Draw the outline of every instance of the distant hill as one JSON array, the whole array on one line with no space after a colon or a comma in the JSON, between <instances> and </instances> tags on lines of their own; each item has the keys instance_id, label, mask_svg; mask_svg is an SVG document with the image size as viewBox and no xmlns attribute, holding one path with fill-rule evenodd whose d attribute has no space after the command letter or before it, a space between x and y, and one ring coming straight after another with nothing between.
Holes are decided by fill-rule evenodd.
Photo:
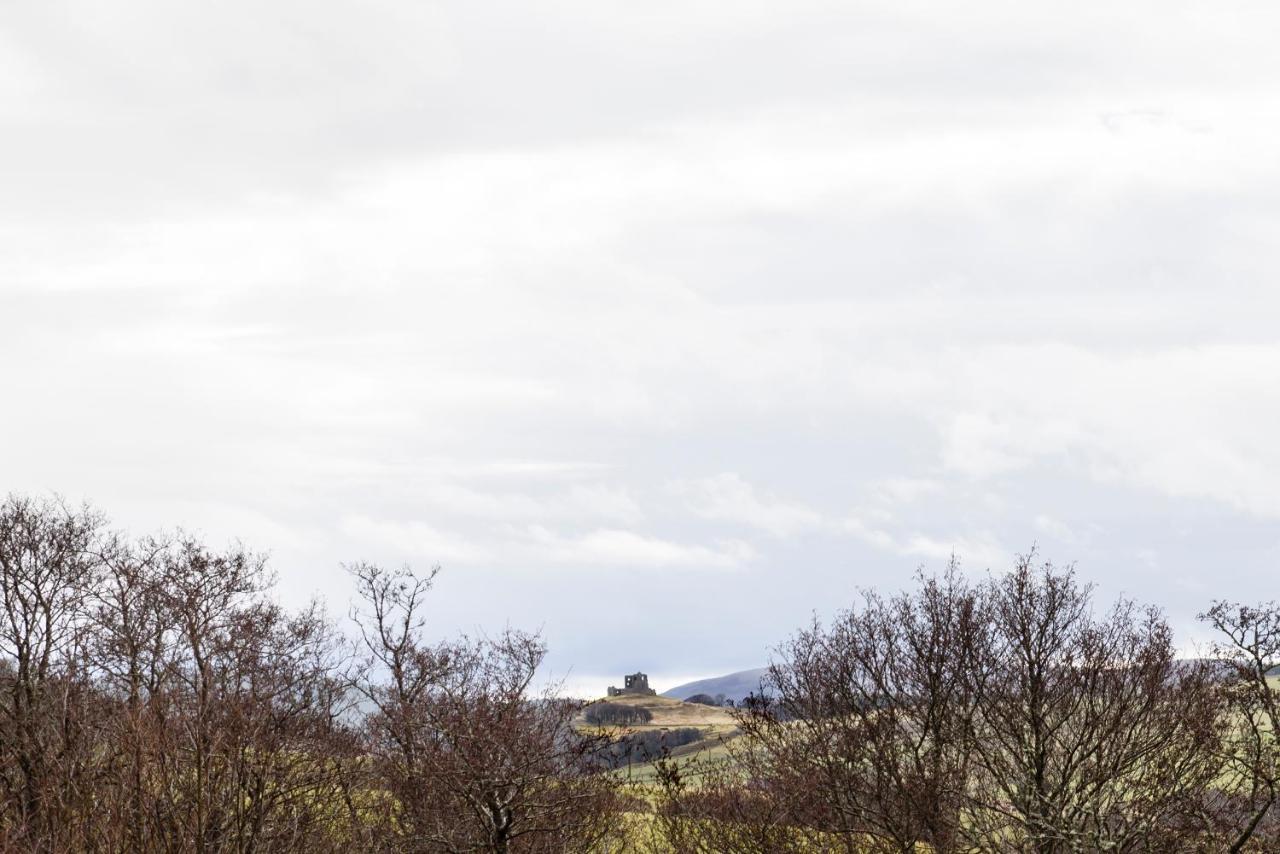
<instances>
[{"instance_id":1,"label":"distant hill","mask_svg":"<svg viewBox=\"0 0 1280 854\"><path fill-rule=\"evenodd\" d=\"M738 703L749 694L759 692L761 678L765 675L768 669L763 667L732 673L722 676L693 681L675 687L661 693L660 696L683 700L696 694L706 694L714 697L720 694ZM1199 659L1180 659L1175 664L1175 668L1196 663ZM1280 679L1280 664L1268 671L1269 676Z\"/></svg>"},{"instance_id":2,"label":"distant hill","mask_svg":"<svg viewBox=\"0 0 1280 854\"><path fill-rule=\"evenodd\" d=\"M721 694L737 703L741 702L748 694L760 692L760 679L766 674L766 668L755 668L716 677L689 682L663 692L662 696L683 700L696 694L706 694L714 697Z\"/></svg>"}]
</instances>

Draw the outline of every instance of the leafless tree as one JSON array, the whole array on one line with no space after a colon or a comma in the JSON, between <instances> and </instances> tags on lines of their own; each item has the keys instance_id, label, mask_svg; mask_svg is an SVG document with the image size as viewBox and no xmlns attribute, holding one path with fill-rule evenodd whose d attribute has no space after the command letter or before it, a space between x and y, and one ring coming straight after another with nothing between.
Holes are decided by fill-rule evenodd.
<instances>
[{"instance_id":1,"label":"leafless tree","mask_svg":"<svg viewBox=\"0 0 1280 854\"><path fill-rule=\"evenodd\" d=\"M814 833L802 815L795 814L794 807L804 797L813 797L811 783L792 777L784 780L774 767L764 774L752 760L754 746L741 739L727 743L731 758L725 762L696 757L682 761L663 756L655 762L656 780L650 837L652 850L678 852L682 854L793 854L848 850L844 840ZM799 783L801 788L781 788Z\"/></svg>"},{"instance_id":2,"label":"leafless tree","mask_svg":"<svg viewBox=\"0 0 1280 854\"><path fill-rule=\"evenodd\" d=\"M74 830L74 804L89 796L91 739L83 707L92 701L86 686L85 655L88 594L98 568L92 548L103 520L88 508L72 508L63 503L9 495L0 506L0 651L5 667L0 676L0 780L5 838L39 851L59 847Z\"/></svg>"},{"instance_id":3,"label":"leafless tree","mask_svg":"<svg viewBox=\"0 0 1280 854\"><path fill-rule=\"evenodd\" d=\"M921 842L939 852L956 851L961 808L973 750L969 722L976 701L969 671L984 624L981 599L953 563L941 577L920 577L917 591L886 599L868 591L859 606L839 615L829 628L815 622L784 645L765 679L767 700L758 700L739 712L742 730L759 749L744 752L742 760L754 773L754 786L793 797L788 813L813 829L825 844L839 838L851 850L910 852Z\"/></svg>"},{"instance_id":4,"label":"leafless tree","mask_svg":"<svg viewBox=\"0 0 1280 854\"><path fill-rule=\"evenodd\" d=\"M422 639L422 602L433 575L417 576L410 571L388 572L368 564L351 567L366 608L358 620L369 656L364 694L377 710L368 721L372 751L384 784L396 807L387 814L385 848L401 851L493 852L594 851L609 833L618 790L615 779L601 772L594 755L603 745L601 736L579 732L573 722L582 704L531 687L546 650L539 638L510 630L495 639L429 644Z\"/></svg>"},{"instance_id":5,"label":"leafless tree","mask_svg":"<svg viewBox=\"0 0 1280 854\"><path fill-rule=\"evenodd\" d=\"M155 606L168 622L164 685L151 695L153 811L164 847L205 851L342 850L350 814L339 808L357 743L348 718L352 696L341 639L316 605L292 616L260 595L269 581L262 560L237 547L219 554L190 538L182 538L160 553Z\"/></svg>"},{"instance_id":6,"label":"leafless tree","mask_svg":"<svg viewBox=\"0 0 1280 854\"><path fill-rule=\"evenodd\" d=\"M358 597L355 649L316 605L291 611L272 601L266 562L239 546L216 551L190 535L135 540L106 530L100 514L58 501L9 496L0 510L0 850L186 852L585 852L617 849L622 812L648 807L627 797L610 763L683 732L622 734L577 723L584 706L535 681L547 651L540 637L510 630L492 638L430 639L424 610L435 575L351 566ZM1101 614L1074 573L1027 557L1005 575L969 582L954 563L938 576L919 575L914 590L886 597L871 591L825 626L815 620L780 647L761 693L734 710L740 731L713 760L658 760L652 826L659 847L679 852L1027 852L1262 852L1280 849L1280 701L1269 673L1280 660L1280 606L1215 603L1202 617L1220 636L1210 660L1179 660L1164 616L1123 599Z\"/></svg>"},{"instance_id":7,"label":"leafless tree","mask_svg":"<svg viewBox=\"0 0 1280 854\"><path fill-rule=\"evenodd\" d=\"M1084 851L1198 851L1210 828L1201 819L1205 796L1218 774L1217 749L1222 733L1215 682L1204 663L1178 663L1169 628L1159 613L1121 599L1104 617L1093 616L1090 587L1078 583L1071 569L1060 570L1047 563L1036 568L1028 555L1009 574L988 583L991 631L984 658L975 670L977 772L971 786L973 807L962 826L973 843L985 849L1049 854Z\"/></svg>"},{"instance_id":8,"label":"leafless tree","mask_svg":"<svg viewBox=\"0 0 1280 854\"><path fill-rule=\"evenodd\" d=\"M815 622L783 646L766 679L768 691L738 714L746 737L733 752L735 775L710 774L713 784L680 793L668 787L670 814L707 816L713 807L740 834L751 830L782 851L799 832L815 850L914 852L922 845L935 852L1197 851L1211 844L1224 725L1219 681L1208 663L1177 661L1170 631L1158 612L1121 600L1103 617L1093 616L1090 589L1077 583L1071 571L1033 565L1027 556L1009 574L975 585L965 580L954 563L939 577L920 576L916 590L886 599L872 592L826 627ZM715 821L669 823L688 841L722 832Z\"/></svg>"},{"instance_id":9,"label":"leafless tree","mask_svg":"<svg viewBox=\"0 0 1280 854\"><path fill-rule=\"evenodd\" d=\"M1222 667L1223 690L1228 714L1229 737L1223 741L1225 766L1218 803L1219 818L1227 833L1228 850L1231 854L1251 850L1269 851L1280 847L1280 825L1275 808L1280 789L1280 695L1271 673L1280 661L1280 606L1273 602L1254 606L1218 601L1200 618L1215 629L1218 637L1212 652Z\"/></svg>"},{"instance_id":10,"label":"leafless tree","mask_svg":"<svg viewBox=\"0 0 1280 854\"><path fill-rule=\"evenodd\" d=\"M352 697L343 641L317 607L290 615L260 595L268 579L261 561L238 548L216 554L191 537L133 542L115 534L98 547L103 568L91 625L94 689L105 710L95 813L101 818L86 837L105 850L170 851L231 851L342 850L356 828L350 810L343 809L359 744L350 719Z\"/></svg>"},{"instance_id":11,"label":"leafless tree","mask_svg":"<svg viewBox=\"0 0 1280 854\"><path fill-rule=\"evenodd\" d=\"M167 692L167 681L174 668L173 617L161 597L161 558L168 544L154 538L135 542L116 532L103 539L97 546L103 572L94 592L89 647L97 687L108 709L103 724L104 744L98 810L104 820L96 821L93 836L101 848L146 851L157 836L151 770L162 740L155 738Z\"/></svg>"},{"instance_id":12,"label":"leafless tree","mask_svg":"<svg viewBox=\"0 0 1280 854\"><path fill-rule=\"evenodd\" d=\"M598 701L589 705L585 710L584 717L587 723L599 726L627 726L646 723L652 720L652 712L642 707L607 701Z\"/></svg>"}]
</instances>

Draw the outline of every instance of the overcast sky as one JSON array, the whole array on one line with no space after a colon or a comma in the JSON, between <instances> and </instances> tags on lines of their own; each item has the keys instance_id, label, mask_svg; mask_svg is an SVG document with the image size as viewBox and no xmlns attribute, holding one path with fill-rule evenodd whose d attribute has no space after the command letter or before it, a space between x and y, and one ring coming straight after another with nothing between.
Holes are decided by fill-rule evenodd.
<instances>
[{"instance_id":1,"label":"overcast sky","mask_svg":"<svg viewBox=\"0 0 1280 854\"><path fill-rule=\"evenodd\" d=\"M1280 546L1280 6L1259 2L665 2L68 2L15 0L0 9L0 489L90 498L120 525L140 532L180 526L269 552L288 603L320 594L341 615L350 595L340 561L444 566L432 604L438 632L541 626L553 648L551 668L585 690L643 668L661 689L680 679L755 666L814 611L826 616L866 585L896 587L955 551L973 573L1003 569L1032 545L1102 586L1165 606L1185 638L1211 597L1274 597Z\"/></svg>"}]
</instances>

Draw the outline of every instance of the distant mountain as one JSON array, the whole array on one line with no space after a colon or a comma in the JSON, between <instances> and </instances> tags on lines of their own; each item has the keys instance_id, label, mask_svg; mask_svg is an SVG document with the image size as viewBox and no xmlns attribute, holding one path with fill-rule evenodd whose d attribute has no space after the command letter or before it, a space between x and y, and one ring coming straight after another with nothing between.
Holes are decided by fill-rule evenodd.
<instances>
[{"instance_id":1,"label":"distant mountain","mask_svg":"<svg viewBox=\"0 0 1280 854\"><path fill-rule=\"evenodd\" d=\"M690 682L675 687L663 692L659 696L675 699L684 700L696 694L705 694L715 697L721 694L737 703L751 693L759 693L761 680L768 670L761 667ZM1183 669L1202 663L1197 659L1179 659L1174 662L1174 672L1178 674ZM1269 676L1280 678L1280 664L1268 671ZM1226 673L1225 668L1219 672Z\"/></svg>"},{"instance_id":2,"label":"distant mountain","mask_svg":"<svg viewBox=\"0 0 1280 854\"><path fill-rule=\"evenodd\" d=\"M738 703L750 693L760 693L760 681L766 672L766 668L757 668L737 672L717 677L693 681L665 691L661 696L682 700L697 694L706 694L714 697L721 694Z\"/></svg>"}]
</instances>

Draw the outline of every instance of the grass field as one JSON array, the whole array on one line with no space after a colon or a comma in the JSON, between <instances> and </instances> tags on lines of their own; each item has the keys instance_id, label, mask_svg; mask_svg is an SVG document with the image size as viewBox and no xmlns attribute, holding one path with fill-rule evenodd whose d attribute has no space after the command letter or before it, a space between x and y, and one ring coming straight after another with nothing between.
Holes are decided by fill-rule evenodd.
<instances>
[{"instance_id":1,"label":"grass field","mask_svg":"<svg viewBox=\"0 0 1280 854\"><path fill-rule=\"evenodd\" d=\"M606 698L608 702L645 709L653 716L648 723L615 728L618 735L692 727L702 731L703 739L673 749L669 756L692 769L728 759L725 743L740 734L731 713L725 709L658 696L637 695ZM651 782L655 776L655 769L651 762L633 764L616 772L639 784ZM585 728L590 727L581 717L578 726Z\"/></svg>"}]
</instances>

